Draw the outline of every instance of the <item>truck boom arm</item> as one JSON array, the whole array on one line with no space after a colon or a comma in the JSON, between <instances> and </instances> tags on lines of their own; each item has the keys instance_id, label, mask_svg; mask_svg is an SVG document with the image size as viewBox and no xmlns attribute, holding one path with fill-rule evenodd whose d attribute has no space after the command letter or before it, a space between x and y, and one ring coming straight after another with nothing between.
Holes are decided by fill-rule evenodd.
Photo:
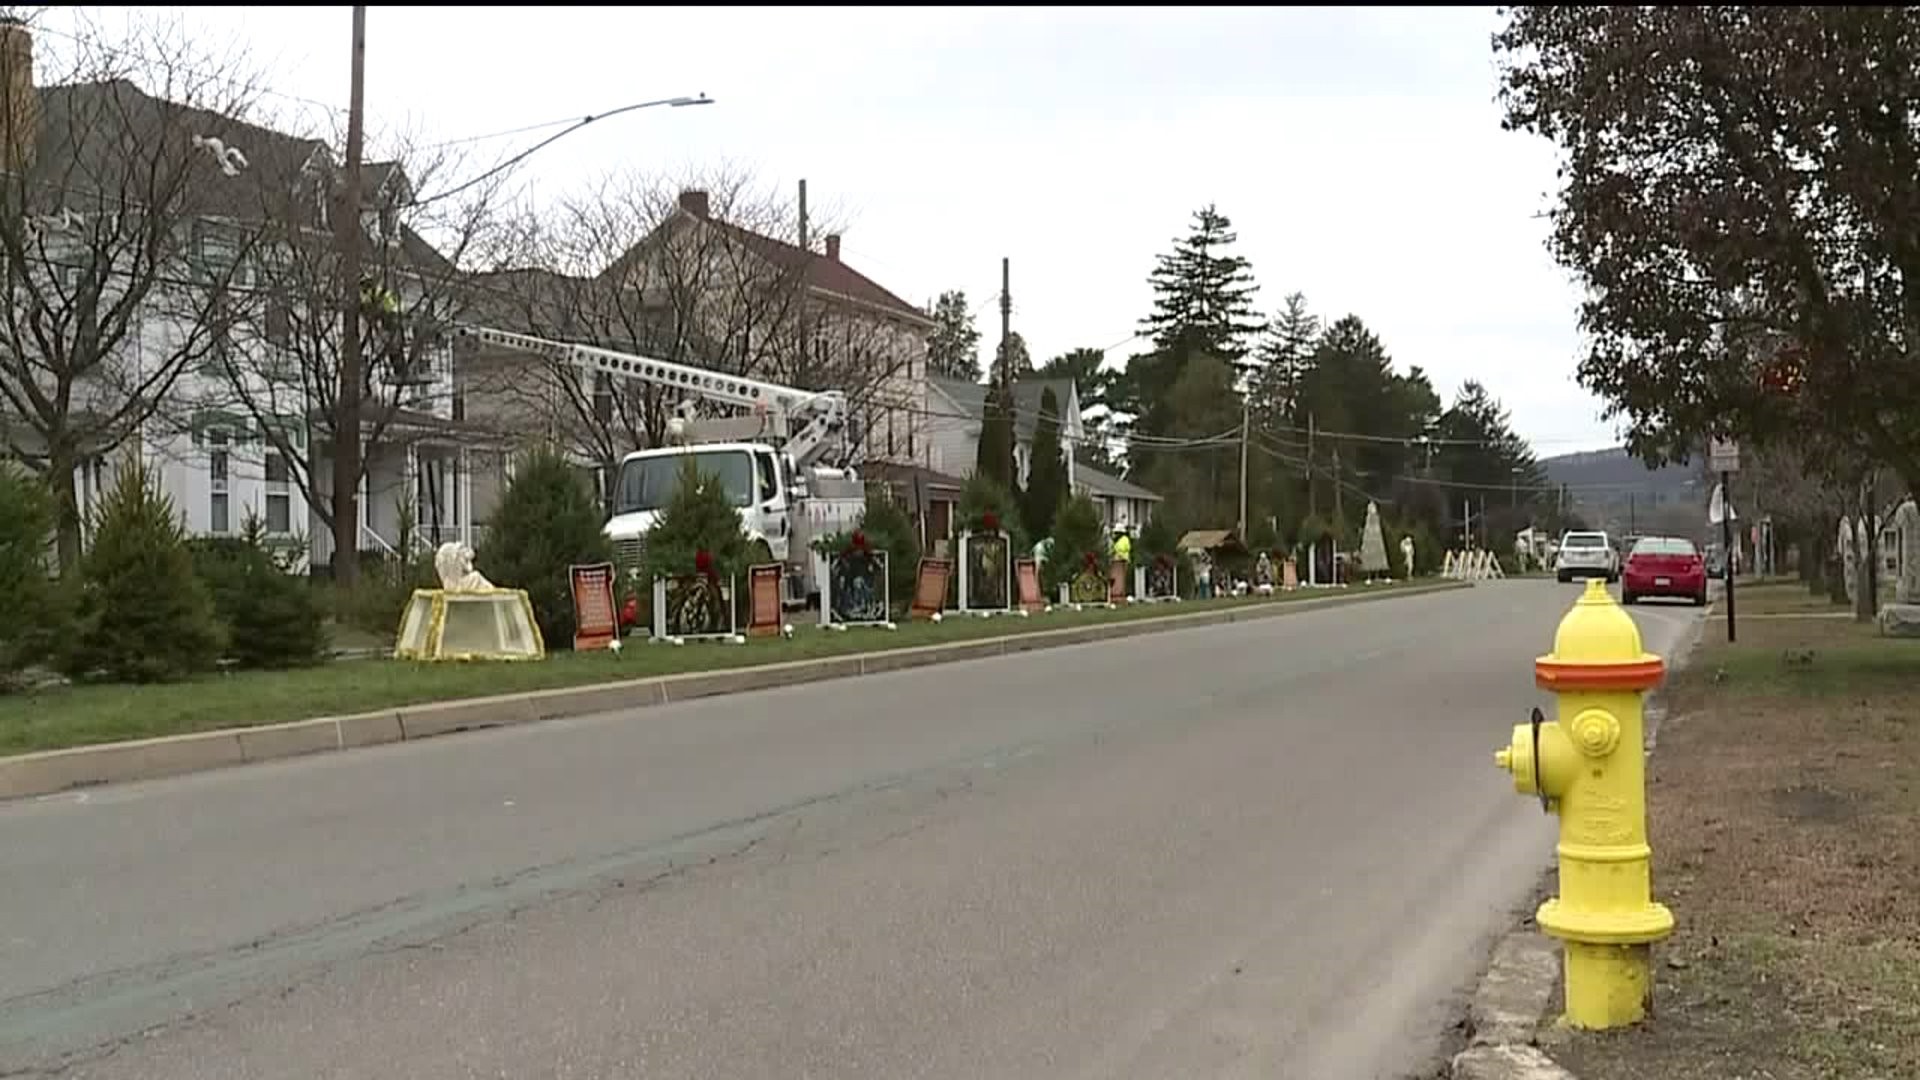
<instances>
[{"instance_id":1,"label":"truck boom arm","mask_svg":"<svg viewBox=\"0 0 1920 1080\"><path fill-rule=\"evenodd\" d=\"M814 464L837 442L844 429L847 410L845 396L837 391L806 391L773 383L719 373L670 361L484 327L462 326L455 329L456 337L570 363L593 374L605 375L611 380L642 383L672 389L716 403L765 412L772 430L768 433L785 439L785 452L801 467Z\"/></svg>"}]
</instances>

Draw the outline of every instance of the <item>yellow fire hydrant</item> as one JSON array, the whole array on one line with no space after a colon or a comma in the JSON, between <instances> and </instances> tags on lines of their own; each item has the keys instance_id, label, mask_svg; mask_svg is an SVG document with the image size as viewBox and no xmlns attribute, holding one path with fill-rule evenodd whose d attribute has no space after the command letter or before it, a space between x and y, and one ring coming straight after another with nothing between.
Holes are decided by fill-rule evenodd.
<instances>
[{"instance_id":1,"label":"yellow fire hydrant","mask_svg":"<svg viewBox=\"0 0 1920 1080\"><path fill-rule=\"evenodd\" d=\"M1540 905L1536 918L1543 931L1564 942L1566 1022L1577 1029L1601 1030L1631 1025L1646 1016L1651 1000L1651 944L1669 937L1675 924L1670 910L1652 900L1646 818L1643 698L1664 676L1664 661L1644 651L1637 625L1609 594L1603 581L1594 579L1560 624L1552 653L1535 660L1536 685L1557 695L1557 720L1545 721L1537 708L1530 723L1515 726L1510 747L1496 752L1496 764L1512 774L1517 792L1539 796L1546 811L1559 814L1559 896Z\"/></svg>"}]
</instances>

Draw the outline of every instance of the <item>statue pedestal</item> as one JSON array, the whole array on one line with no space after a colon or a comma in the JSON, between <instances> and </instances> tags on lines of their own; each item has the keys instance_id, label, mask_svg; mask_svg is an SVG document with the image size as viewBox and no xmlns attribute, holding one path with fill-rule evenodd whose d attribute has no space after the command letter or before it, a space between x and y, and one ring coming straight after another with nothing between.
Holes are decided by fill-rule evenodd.
<instances>
[{"instance_id":1,"label":"statue pedestal","mask_svg":"<svg viewBox=\"0 0 1920 1080\"><path fill-rule=\"evenodd\" d=\"M423 661L498 660L537 660L545 658L544 644L525 590L491 588L479 590L420 589L414 592L403 615L394 652L395 659Z\"/></svg>"},{"instance_id":2,"label":"statue pedestal","mask_svg":"<svg viewBox=\"0 0 1920 1080\"><path fill-rule=\"evenodd\" d=\"M1889 637L1912 638L1920 638L1920 604L1894 602L1882 606L1878 614L1878 622L1881 633Z\"/></svg>"}]
</instances>

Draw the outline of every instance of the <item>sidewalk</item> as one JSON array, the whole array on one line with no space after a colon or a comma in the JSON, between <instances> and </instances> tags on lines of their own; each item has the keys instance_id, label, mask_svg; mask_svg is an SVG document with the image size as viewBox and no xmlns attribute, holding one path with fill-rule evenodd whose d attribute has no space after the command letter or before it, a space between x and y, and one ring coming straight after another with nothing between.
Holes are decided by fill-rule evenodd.
<instances>
[{"instance_id":1,"label":"sidewalk","mask_svg":"<svg viewBox=\"0 0 1920 1080\"><path fill-rule=\"evenodd\" d=\"M1738 646L1725 644L1724 610L1715 609L1692 665L1674 677L1667 692L1670 709L1648 770L1656 897L1675 909L1677 936L1656 949L1655 1015L1636 1030L1599 1036L1547 1029L1539 1040L1555 1060L1582 1080L1670 1080L1817 1077L1846 1080L1920 1075L1920 748L1920 642L1879 639L1871 627L1831 618L1745 618L1815 610L1801 585L1768 585L1741 589Z\"/></svg>"}]
</instances>

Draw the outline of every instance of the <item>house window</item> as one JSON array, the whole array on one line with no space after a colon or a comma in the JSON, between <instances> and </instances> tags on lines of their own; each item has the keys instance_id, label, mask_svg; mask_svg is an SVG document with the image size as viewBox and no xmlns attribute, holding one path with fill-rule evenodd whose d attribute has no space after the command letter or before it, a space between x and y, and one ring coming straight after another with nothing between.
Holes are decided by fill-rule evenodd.
<instances>
[{"instance_id":1,"label":"house window","mask_svg":"<svg viewBox=\"0 0 1920 1080\"><path fill-rule=\"evenodd\" d=\"M267 532L276 535L285 535L291 533L290 471L287 459L280 452L268 450L264 458L266 523Z\"/></svg>"},{"instance_id":2,"label":"house window","mask_svg":"<svg viewBox=\"0 0 1920 1080\"><path fill-rule=\"evenodd\" d=\"M897 453L896 446L894 418L894 410L889 410L887 417L887 452L890 458Z\"/></svg>"},{"instance_id":3,"label":"house window","mask_svg":"<svg viewBox=\"0 0 1920 1080\"><path fill-rule=\"evenodd\" d=\"M227 432L221 429L212 429L207 432L207 439L210 447L208 461L209 493L209 531L215 534L225 534L230 532L229 491L230 467L229 438Z\"/></svg>"},{"instance_id":4,"label":"house window","mask_svg":"<svg viewBox=\"0 0 1920 1080\"><path fill-rule=\"evenodd\" d=\"M264 329L267 340L272 344L283 347L290 346L292 339L292 327L291 306L285 297L273 297L268 300L265 309Z\"/></svg>"}]
</instances>

